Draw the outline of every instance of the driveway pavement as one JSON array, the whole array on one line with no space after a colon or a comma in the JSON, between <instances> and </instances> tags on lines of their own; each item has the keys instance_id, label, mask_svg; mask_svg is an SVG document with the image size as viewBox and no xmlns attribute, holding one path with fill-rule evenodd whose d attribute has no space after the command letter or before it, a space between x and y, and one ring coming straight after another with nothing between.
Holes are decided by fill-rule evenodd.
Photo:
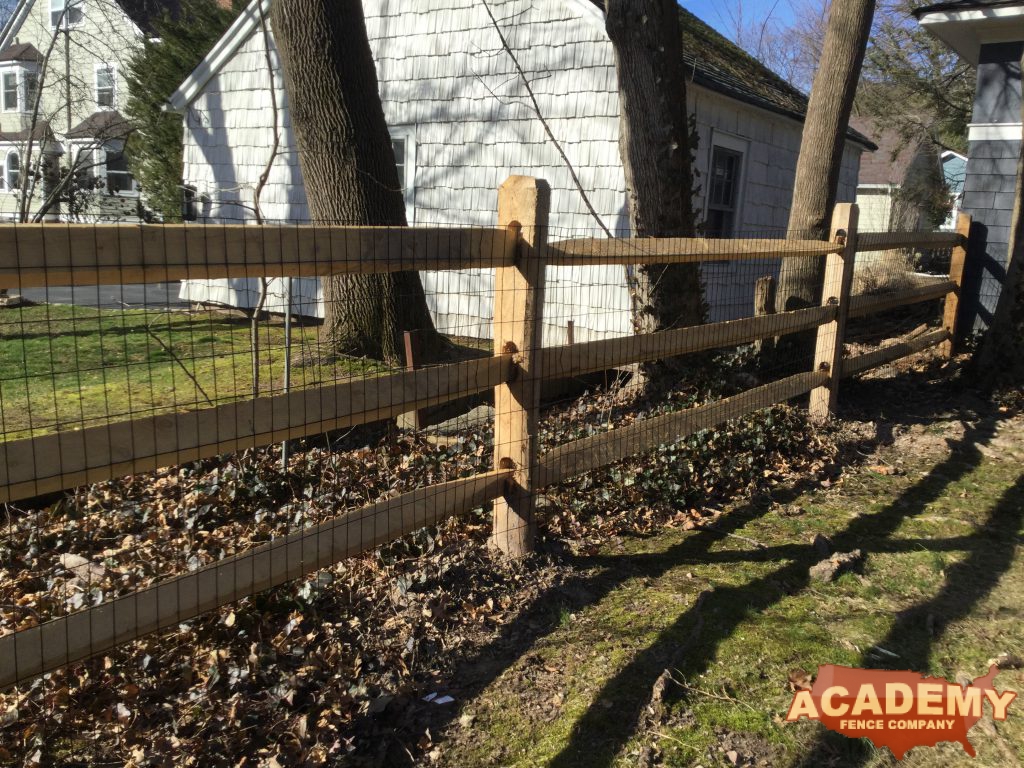
<instances>
[{"instance_id":1,"label":"driveway pavement","mask_svg":"<svg viewBox=\"0 0 1024 768\"><path fill-rule=\"evenodd\" d=\"M188 303L178 299L180 284L177 280L172 282L141 285L110 285L42 288L25 290L20 293L27 300L36 303L70 304L107 309L141 308L159 309L188 307Z\"/></svg>"}]
</instances>

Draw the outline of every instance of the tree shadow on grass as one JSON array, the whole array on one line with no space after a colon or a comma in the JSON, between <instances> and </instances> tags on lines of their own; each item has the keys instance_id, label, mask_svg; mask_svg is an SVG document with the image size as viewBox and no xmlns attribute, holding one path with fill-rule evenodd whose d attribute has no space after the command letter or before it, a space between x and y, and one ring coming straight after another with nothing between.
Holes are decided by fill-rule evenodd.
<instances>
[{"instance_id":1,"label":"tree shadow on grass","mask_svg":"<svg viewBox=\"0 0 1024 768\"><path fill-rule=\"evenodd\" d=\"M945 627L967 617L975 606L994 590L1013 562L1024 516L1024 475L1021 475L992 508L984 525L971 536L965 537L960 549L967 552L967 557L947 570L944 588L933 597L900 613L888 634L878 645L898 654L898 658L882 660L868 655L863 656L861 667L872 668L907 669L923 673L928 671L933 647L944 633ZM872 758L874 751L865 740L854 740L830 731L823 731L817 742L798 765L803 768L841 764L847 766L862 765Z\"/></svg>"},{"instance_id":2,"label":"tree shadow on grass","mask_svg":"<svg viewBox=\"0 0 1024 768\"><path fill-rule=\"evenodd\" d=\"M459 660L448 690L461 702L471 702L560 625L559 617L599 603L625 581L638 577L655 578L681 565L728 561L790 561L770 574L739 588L718 590L705 597L700 609L691 608L607 684L574 728L568 744L550 765L609 766L637 728L653 684L671 660L688 676L707 668L718 644L732 634L749 613L763 609L807 585L809 567L820 558L814 548L796 543L767 549L728 552L712 551L714 545L770 510L771 502L754 500L737 508L710 527L663 551L649 554L568 558L575 574L568 580L540 592L490 643ZM923 480L879 513L855 520L836 540L838 548L864 547L865 540L882 539L896 530L905 518L919 513L949 485L970 472L981 460L976 445L986 442L995 432L996 421L984 418L959 441L949 441L954 452ZM435 708L414 718L437 734L449 726L458 709ZM400 743L411 722L396 724L385 764L405 765L408 753ZM785 505L816 484L808 480L774 492L772 501ZM913 415L903 412L901 422L930 423L929 403L918 402ZM716 611L714 635L705 630L695 643L694 630L709 611ZM886 438L881 434L857 442L861 449L871 450ZM885 547L919 546L915 542L886 542ZM938 405L945 410L950 401L948 391ZM678 659L680 649L687 651Z\"/></svg>"},{"instance_id":3,"label":"tree shadow on grass","mask_svg":"<svg viewBox=\"0 0 1024 768\"><path fill-rule=\"evenodd\" d=\"M785 565L740 587L715 588L664 630L652 645L638 654L594 696L596 702L615 701L614 710L593 704L575 724L566 747L548 764L553 768L609 766L636 731L653 686L669 658L682 676L688 680L708 670L720 643L732 635L745 619L806 588L809 582L809 568L821 558L816 549L810 544L736 554L736 559L788 559ZM949 485L972 471L982 460L977 445L988 441L995 432L996 422L988 418L966 432L963 438L952 444L953 452L920 482L889 503L882 511L855 519L833 538L837 550L886 548L886 540L907 519L923 512L930 503L940 498ZM675 560L693 555L682 546L669 551L663 556ZM714 626L705 628L703 617L714 613ZM973 601L966 598L959 610L968 611ZM722 553L705 553L708 560L721 559ZM618 558L604 558L610 567Z\"/></svg>"}]
</instances>

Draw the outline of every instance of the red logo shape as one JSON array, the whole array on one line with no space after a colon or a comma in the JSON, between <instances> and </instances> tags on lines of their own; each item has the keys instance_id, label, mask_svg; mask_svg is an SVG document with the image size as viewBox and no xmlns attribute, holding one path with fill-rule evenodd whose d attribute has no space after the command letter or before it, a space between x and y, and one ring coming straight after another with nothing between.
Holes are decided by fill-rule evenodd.
<instances>
[{"instance_id":1,"label":"red logo shape","mask_svg":"<svg viewBox=\"0 0 1024 768\"><path fill-rule=\"evenodd\" d=\"M1011 691L997 692L992 683L1000 670L994 664L984 677L975 679L971 685L962 686L937 677L925 677L909 671L868 670L832 665L820 666L817 678L811 690L797 691L786 717L790 723L804 717L822 722L829 729L853 738L866 737L877 747L888 746L897 759L902 759L912 747L933 746L944 741L960 743L968 755L974 757L976 753L966 734L981 719L985 705L990 708L994 720L1005 721L1008 707L1018 695Z\"/></svg>"}]
</instances>

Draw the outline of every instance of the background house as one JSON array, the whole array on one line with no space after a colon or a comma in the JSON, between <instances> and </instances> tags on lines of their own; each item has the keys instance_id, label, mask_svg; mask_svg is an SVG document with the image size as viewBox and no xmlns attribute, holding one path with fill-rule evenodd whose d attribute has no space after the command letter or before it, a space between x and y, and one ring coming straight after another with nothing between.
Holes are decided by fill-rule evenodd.
<instances>
[{"instance_id":1,"label":"background house","mask_svg":"<svg viewBox=\"0 0 1024 768\"><path fill-rule=\"evenodd\" d=\"M51 210L51 214L88 220L131 220L136 214L138 192L122 151L131 128L120 112L127 97L123 74L129 59L150 29L150 21L175 5L175 0L20 0L0 33L0 160L3 170L0 180L0 218L16 218L24 186L28 189L30 214L41 210L60 178L60 167L71 170L79 179L79 185L95 191L79 198L80 211L69 201Z\"/></svg>"},{"instance_id":2,"label":"background house","mask_svg":"<svg viewBox=\"0 0 1024 768\"><path fill-rule=\"evenodd\" d=\"M1020 62L1024 47L1024 3L1019 0L959 0L931 5L918 9L915 14L921 26L943 41L977 69L977 82L963 192L962 209L973 216L974 222L961 302L961 328L979 330L987 328L996 305L1005 273L1011 216L1022 135Z\"/></svg>"},{"instance_id":3,"label":"background house","mask_svg":"<svg viewBox=\"0 0 1024 768\"><path fill-rule=\"evenodd\" d=\"M452 0L440 8L421 3L366 0L364 9L384 107L404 182L409 221L419 225L494 225L497 187L510 173L544 177L552 186L551 239L603 235L526 98L526 91L483 6L474 0ZM686 11L682 11L689 82L688 97L699 137L696 166L700 175L697 207L709 230L720 236L781 235L788 216L807 98ZM267 71L261 16L268 12L269 0L254 0L176 93L169 105L184 115L184 182L194 189L194 216L204 222L252 221L254 184L270 157L274 125L269 87L277 89L282 147L261 198L265 219L300 223L310 218L276 54L271 50L273 73ZM619 108L613 52L599 4L581 0L505 0L490 4L528 77L543 114L574 167L602 224L614 233L628 233L624 174L619 157ZM622 268L549 268L544 343L565 343L567 321L574 321L576 340L630 333L629 300ZM492 276L484 272L428 273L422 274L429 304L440 331L469 336L490 336ZM703 274L714 320L750 314L755 279L778 266L767 247L765 263L707 264ZM182 298L244 306L256 304L255 280L186 282ZM861 135L852 133L844 154L839 199L853 200L861 152L874 146ZM318 288L316 280L295 280L293 293L302 313L317 314ZM281 310L281 285L273 280L268 308Z\"/></svg>"},{"instance_id":4,"label":"background house","mask_svg":"<svg viewBox=\"0 0 1024 768\"><path fill-rule=\"evenodd\" d=\"M904 140L896 130L880 128L872 117L858 116L851 119L851 125L874 141L879 149L861 159L856 201L860 207L860 228L865 231L910 231L935 229L950 219L947 214L937 221L937 211L943 211L959 190L946 179L957 175L956 153L943 151L928 139Z\"/></svg>"},{"instance_id":5,"label":"background house","mask_svg":"<svg viewBox=\"0 0 1024 768\"><path fill-rule=\"evenodd\" d=\"M944 150L940 156L940 163L944 180L952 200L952 207L949 215L940 229L950 231L955 229L958 215L962 208L964 189L966 177L967 157L951 150Z\"/></svg>"}]
</instances>

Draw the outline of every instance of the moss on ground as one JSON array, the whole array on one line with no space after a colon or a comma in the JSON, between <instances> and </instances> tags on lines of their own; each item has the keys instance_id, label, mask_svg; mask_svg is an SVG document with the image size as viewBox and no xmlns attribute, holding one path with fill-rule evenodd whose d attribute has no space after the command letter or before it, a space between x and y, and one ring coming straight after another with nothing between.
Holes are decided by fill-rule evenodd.
<instances>
[{"instance_id":1,"label":"moss on ground","mask_svg":"<svg viewBox=\"0 0 1024 768\"><path fill-rule=\"evenodd\" d=\"M862 467L848 468L837 484L797 492L783 504L738 503L714 527L696 531L667 530L655 536L628 539L583 562L581 580L593 597L554 625L496 681L462 707L475 724L452 736L444 751L444 764L572 767L657 765L686 766L744 765L875 766L896 764L888 750L828 732L816 723L785 724L782 719L791 700L790 676L828 664L914 670L954 680L984 675L990 659L1004 652L1024 654L1024 559L1020 545L1024 507L1024 420L982 420L962 433L959 422L935 422L880 452ZM1008 766L1024 762L1024 707L1017 705L1003 724L984 719L969 734L979 756L969 759L957 744L913 750L903 763L910 766ZM840 552L860 548L868 555L862 570L827 584L810 580L807 569L821 558L809 541L818 533L829 537ZM675 678L661 706L651 706L652 687L667 667ZM997 677L997 688L1021 690L1024 671L1007 669Z\"/></svg>"}]
</instances>

